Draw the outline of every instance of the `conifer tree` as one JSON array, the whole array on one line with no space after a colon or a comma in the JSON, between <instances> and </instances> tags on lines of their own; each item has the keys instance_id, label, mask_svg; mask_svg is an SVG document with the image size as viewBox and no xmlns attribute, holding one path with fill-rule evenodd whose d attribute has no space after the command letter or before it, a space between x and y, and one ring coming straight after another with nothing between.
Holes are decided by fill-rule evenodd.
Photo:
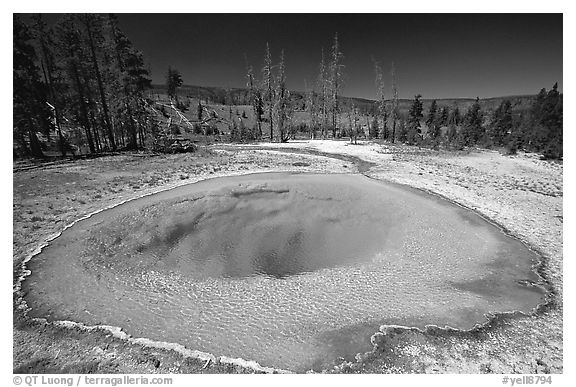
<instances>
[{"instance_id":1,"label":"conifer tree","mask_svg":"<svg viewBox=\"0 0 576 387\"><path fill-rule=\"evenodd\" d=\"M175 99L177 107L179 102L178 99L178 95L177 91L179 87L183 84L183 82L181 74L178 70L173 68L169 66L166 76L166 82L167 92L169 97Z\"/></svg>"},{"instance_id":2,"label":"conifer tree","mask_svg":"<svg viewBox=\"0 0 576 387\"><path fill-rule=\"evenodd\" d=\"M61 70L55 65L54 44L52 34L48 31L47 26L40 13L32 16L35 37L38 43L40 54L40 65L44 79L44 83L47 87L48 94L47 97L47 102L53 111L53 123L58 135L58 143L62 156L66 156L67 150L69 146L63 134L61 125L62 117L62 106L64 102L62 96L63 89L60 80L61 76L60 74Z\"/></svg>"},{"instance_id":3,"label":"conifer tree","mask_svg":"<svg viewBox=\"0 0 576 387\"><path fill-rule=\"evenodd\" d=\"M461 117L459 109L456 105L450 114L448 120L448 124L460 125L461 121Z\"/></svg>"},{"instance_id":4,"label":"conifer tree","mask_svg":"<svg viewBox=\"0 0 576 387\"><path fill-rule=\"evenodd\" d=\"M202 121L203 117L203 107L200 98L198 99L197 112L197 119L200 123Z\"/></svg>"},{"instance_id":5,"label":"conifer tree","mask_svg":"<svg viewBox=\"0 0 576 387\"><path fill-rule=\"evenodd\" d=\"M440 113L438 116L437 123L436 123L438 127L446 126L448 123L449 114L448 110L449 109L445 106L444 105L440 111Z\"/></svg>"},{"instance_id":6,"label":"conifer tree","mask_svg":"<svg viewBox=\"0 0 576 387\"><path fill-rule=\"evenodd\" d=\"M111 120L104 85L103 76L101 72L97 52L103 45L104 40L103 31L103 20L99 15L93 14L83 14L80 18L84 26L86 32L87 44L89 48L90 57L93 70L96 79L100 101L102 109L103 119L106 134L112 150L116 151L116 145L112 128Z\"/></svg>"},{"instance_id":7,"label":"conifer tree","mask_svg":"<svg viewBox=\"0 0 576 387\"><path fill-rule=\"evenodd\" d=\"M369 139L378 138L379 134L379 130L380 130L378 121L378 117L375 115L374 114L369 130Z\"/></svg>"},{"instance_id":8,"label":"conifer tree","mask_svg":"<svg viewBox=\"0 0 576 387\"><path fill-rule=\"evenodd\" d=\"M14 136L25 153L34 157L45 157L36 134L36 129L42 126L42 121L46 121L49 116L43 105L44 94L39 75L39 70L36 64L36 52L32 44L32 34L30 30L17 15L14 15L13 32L13 120ZM28 144L25 142L28 137Z\"/></svg>"},{"instance_id":9,"label":"conifer tree","mask_svg":"<svg viewBox=\"0 0 576 387\"><path fill-rule=\"evenodd\" d=\"M420 94L416 95L412 104L409 111L407 126L407 139L408 143L412 145L420 143L421 137L421 125L420 121L423 117L423 107Z\"/></svg>"},{"instance_id":10,"label":"conifer tree","mask_svg":"<svg viewBox=\"0 0 576 387\"><path fill-rule=\"evenodd\" d=\"M430 106L427 118L426 119L427 131L427 135L435 144L435 141L439 135L438 117L439 117L438 113L438 109L436 100L433 100Z\"/></svg>"},{"instance_id":11,"label":"conifer tree","mask_svg":"<svg viewBox=\"0 0 576 387\"><path fill-rule=\"evenodd\" d=\"M447 142L451 145L455 143L457 139L457 134L456 124L452 122L450 122L448 126L447 135L446 133L447 138Z\"/></svg>"},{"instance_id":12,"label":"conifer tree","mask_svg":"<svg viewBox=\"0 0 576 387\"><path fill-rule=\"evenodd\" d=\"M549 92L543 88L538 94L533 102L525 123L526 128L523 132L525 146L528 150L541 153L548 158L559 158L563 156L563 147L562 142L563 136L562 123L563 119L562 98L558 90L557 82Z\"/></svg>"},{"instance_id":13,"label":"conifer tree","mask_svg":"<svg viewBox=\"0 0 576 387\"><path fill-rule=\"evenodd\" d=\"M512 131L512 126L513 122L511 102L508 100L504 100L494 112L491 119L489 135L492 145L499 146L504 146L508 138Z\"/></svg>"},{"instance_id":14,"label":"conifer tree","mask_svg":"<svg viewBox=\"0 0 576 387\"><path fill-rule=\"evenodd\" d=\"M90 77L86 76L91 72L88 68L89 64L86 60L88 57L76 16L74 15L64 15L59 21L55 28L56 49L58 60L65 71L66 81L69 85L67 99L68 113L71 117L80 127L84 129L85 140L91 154L97 151L95 140L95 134L97 129L93 117L93 105L89 97L91 88Z\"/></svg>"},{"instance_id":15,"label":"conifer tree","mask_svg":"<svg viewBox=\"0 0 576 387\"><path fill-rule=\"evenodd\" d=\"M405 143L408 142L408 129L406 123L403 119L400 119L398 125L398 139L401 143Z\"/></svg>"},{"instance_id":16,"label":"conifer tree","mask_svg":"<svg viewBox=\"0 0 576 387\"><path fill-rule=\"evenodd\" d=\"M462 145L466 146L472 146L477 144L484 135L484 129L482 123L482 115L480 103L478 96L476 100L470 108L468 109L464 118L464 126L461 132Z\"/></svg>"}]
</instances>

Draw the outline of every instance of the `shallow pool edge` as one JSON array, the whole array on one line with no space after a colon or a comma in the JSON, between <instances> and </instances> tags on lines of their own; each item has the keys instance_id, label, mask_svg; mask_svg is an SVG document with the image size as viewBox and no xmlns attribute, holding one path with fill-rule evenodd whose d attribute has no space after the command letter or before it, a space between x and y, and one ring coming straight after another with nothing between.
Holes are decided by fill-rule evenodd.
<instances>
[{"instance_id":1,"label":"shallow pool edge","mask_svg":"<svg viewBox=\"0 0 576 387\"><path fill-rule=\"evenodd\" d=\"M236 365L256 372L269 373L294 373L292 371L263 366L255 361L224 356L216 356L210 353L190 349L178 343L156 341L146 338L135 338L124 331L122 327L107 325L87 325L83 323L65 320L48 321L45 317L31 317L27 314L33 309L27 304L22 291L22 283L33 273L27 267L27 263L67 230L82 221L102 212L135 200L188 185L194 184L209 180L230 177L242 177L258 174L322 174L317 172L287 171L270 171L229 174L205 178L191 182L183 182L120 201L94 211L75 220L64 227L58 232L51 235L38 244L36 248L23 259L18 267L17 278L13 286L14 307L23 313L24 318L30 321L71 329L79 329L86 332L101 331L107 332L116 338L127 342L145 347L175 351L185 358L192 358L205 361L207 367L210 363ZM547 256L529 243L514 235L509 229L481 213L439 193L430 190L396 182L385 179L379 179L369 175L368 171L363 173L356 173L344 172L340 174L353 175L361 175L378 182L404 187L425 194L429 194L472 212L497 228L506 235L519 241L538 256L538 261L531 265L531 269L538 277L542 283L537 285L544 290L544 302L536 305L529 314L517 310L484 314L485 320L477 323L470 329L459 329L448 326L426 325L424 329L415 327L396 325L382 325L379 331L370 337L374 348L370 351L357 354L355 362L342 362L335 367L340 367L347 364L360 363L377 354L380 339L392 333L409 332L417 331L425 335L432 335L440 333L459 334L481 331L491 328L495 322L519 316L526 317L536 315L554 306L556 293L553 285L544 272ZM327 153L324 157L330 157Z\"/></svg>"}]
</instances>

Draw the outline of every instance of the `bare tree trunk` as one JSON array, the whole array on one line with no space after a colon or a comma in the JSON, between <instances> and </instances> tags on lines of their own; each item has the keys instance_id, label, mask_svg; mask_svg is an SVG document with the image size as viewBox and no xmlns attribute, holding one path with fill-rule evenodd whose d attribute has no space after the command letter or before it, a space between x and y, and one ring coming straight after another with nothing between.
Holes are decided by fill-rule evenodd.
<instances>
[{"instance_id":1,"label":"bare tree trunk","mask_svg":"<svg viewBox=\"0 0 576 387\"><path fill-rule=\"evenodd\" d=\"M95 146L97 152L101 152L101 146L99 133L97 129L97 126L94 114L91 110L90 115L90 119L91 125L93 129L94 142Z\"/></svg>"},{"instance_id":2,"label":"bare tree trunk","mask_svg":"<svg viewBox=\"0 0 576 387\"><path fill-rule=\"evenodd\" d=\"M138 148L137 139L137 129L135 125L131 108L129 102L126 102L125 105L127 109L129 124L128 143L127 148L131 150L135 150Z\"/></svg>"},{"instance_id":3,"label":"bare tree trunk","mask_svg":"<svg viewBox=\"0 0 576 387\"><path fill-rule=\"evenodd\" d=\"M85 15L85 22L88 35L92 59L93 64L100 95L101 102L102 104L107 135L113 151L117 150L112 129L108 107L105 95L103 83L97 60L91 26L90 20L88 15Z\"/></svg>"},{"instance_id":4,"label":"bare tree trunk","mask_svg":"<svg viewBox=\"0 0 576 387\"><path fill-rule=\"evenodd\" d=\"M91 154L96 152L94 144L91 133L90 124L84 96L84 90L80 78L76 64L72 63L72 68L74 76L74 80L76 84L78 91L80 110L84 124L86 134L89 147Z\"/></svg>"},{"instance_id":5,"label":"bare tree trunk","mask_svg":"<svg viewBox=\"0 0 576 387\"><path fill-rule=\"evenodd\" d=\"M272 103L270 103L269 112L270 130L270 141L273 142L273 117L272 119L273 114Z\"/></svg>"},{"instance_id":6,"label":"bare tree trunk","mask_svg":"<svg viewBox=\"0 0 576 387\"><path fill-rule=\"evenodd\" d=\"M27 118L28 122L28 132L30 144L31 155L34 157L40 158L44 158L44 155L39 141L37 137L35 132L33 130L33 124L32 120L29 114Z\"/></svg>"}]
</instances>

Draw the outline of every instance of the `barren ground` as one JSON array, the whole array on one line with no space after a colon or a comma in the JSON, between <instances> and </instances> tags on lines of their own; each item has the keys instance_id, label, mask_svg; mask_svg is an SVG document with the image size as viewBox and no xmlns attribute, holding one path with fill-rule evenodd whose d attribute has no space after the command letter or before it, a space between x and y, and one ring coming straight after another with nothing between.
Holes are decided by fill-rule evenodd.
<instances>
[{"instance_id":1,"label":"barren ground","mask_svg":"<svg viewBox=\"0 0 576 387\"><path fill-rule=\"evenodd\" d=\"M362 171L371 177L405 184L436 193L481 213L542 254L544 258L538 269L551 290L550 303L530 316L507 316L496 318L486 327L470 332L434 331L430 332L385 330L373 337L374 351L358 357L358 361L333 368L332 372L402 373L409 372L444 373L563 373L562 324L562 276L563 164L539 160L538 155L503 156L496 152L478 151L466 154L431 151L411 147L382 145L362 142L354 146L342 141L317 141L270 144L214 146L209 152L179 155L158 155L132 154L57 164L14 172L13 225L13 255L15 284L20 272L20 265L40 244L72 222L92 212L138 196L216 176L271 171L297 171L333 173ZM115 338L107 331L86 332L30 320L15 306L13 340L14 353L13 366L16 373L90 373L148 373L253 372L239 366L203 362L168 350L144 347ZM338 158L325 156L337 153Z\"/></svg>"}]
</instances>

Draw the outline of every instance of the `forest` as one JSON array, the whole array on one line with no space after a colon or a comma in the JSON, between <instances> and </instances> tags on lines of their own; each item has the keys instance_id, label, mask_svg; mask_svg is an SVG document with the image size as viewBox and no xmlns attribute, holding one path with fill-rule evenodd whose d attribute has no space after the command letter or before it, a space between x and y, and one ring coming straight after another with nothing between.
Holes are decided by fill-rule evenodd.
<instances>
[{"instance_id":1,"label":"forest","mask_svg":"<svg viewBox=\"0 0 576 387\"><path fill-rule=\"evenodd\" d=\"M373 60L376 101L348 98L342 95L345 78L345 58L336 33L327 52L320 52L316 81L304 91L289 90L287 86L287 70L284 50L273 57L270 45L264 46L262 65L255 67L246 61L245 88L232 90L197 88L195 93L188 92L181 74L176 68L168 68L165 75L166 83L160 88L152 86L151 75L144 56L121 30L116 15L66 14L51 26L39 15L14 15L13 36L13 140L14 158L45 158L53 152L61 156L141 150L174 151L174 142L199 141L197 137L212 138L216 141L287 141L298 138L348 139L354 144L360 139L459 151L472 147L501 149L510 155L522 150L541 154L544 158L559 159L563 158L562 123L562 96L556 83L548 90L544 88L528 99L528 105L520 108L512 98L501 98L497 106L488 108L485 100L475 99L465 107L433 100L425 106L420 94L408 103L399 99L399 87L394 62L387 70L381 62Z\"/></svg>"}]
</instances>

